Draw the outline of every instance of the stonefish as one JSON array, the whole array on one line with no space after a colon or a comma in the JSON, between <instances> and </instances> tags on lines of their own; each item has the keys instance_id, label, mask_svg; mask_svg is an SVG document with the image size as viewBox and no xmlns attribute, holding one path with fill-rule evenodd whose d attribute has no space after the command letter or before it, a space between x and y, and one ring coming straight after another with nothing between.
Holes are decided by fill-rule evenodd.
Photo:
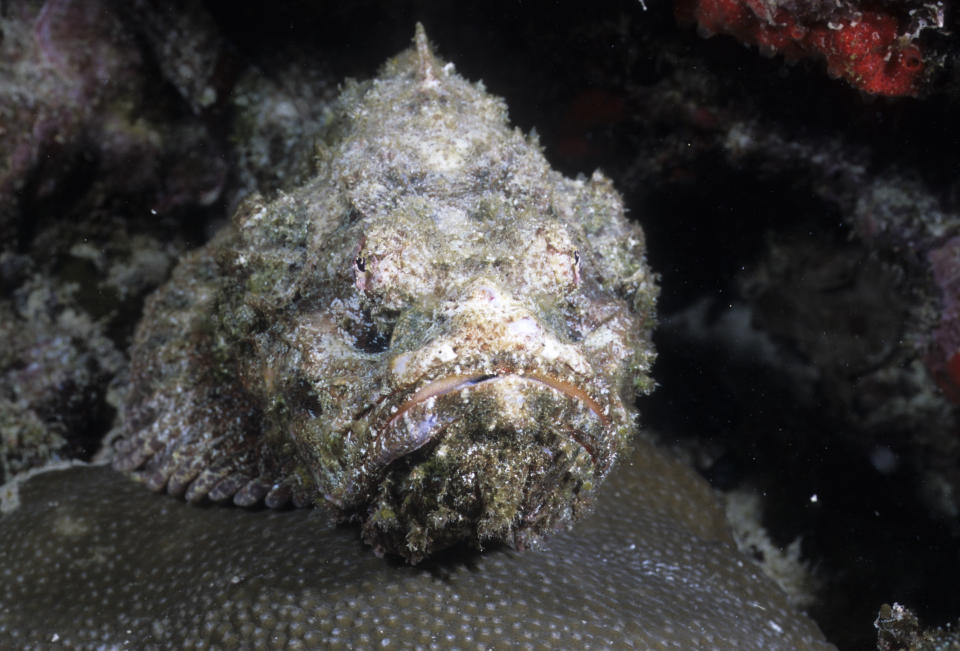
<instances>
[{"instance_id":1,"label":"stonefish","mask_svg":"<svg viewBox=\"0 0 960 651\"><path fill-rule=\"evenodd\" d=\"M580 516L635 430L634 396L649 390L656 283L645 262L641 227L626 220L621 199L603 174L570 180L549 167L534 137L508 127L506 105L435 57L420 25L411 48L386 63L379 77L366 83L347 83L338 101L338 115L319 151L316 177L295 190L272 199L251 198L211 242L183 258L169 282L149 299L132 347L131 390L122 418L114 465L139 476L151 488L195 500L232 501L238 505L331 504L342 517L360 522L363 538L379 552L397 554L412 562L461 541L477 547L502 542L522 549Z\"/></svg>"}]
</instances>

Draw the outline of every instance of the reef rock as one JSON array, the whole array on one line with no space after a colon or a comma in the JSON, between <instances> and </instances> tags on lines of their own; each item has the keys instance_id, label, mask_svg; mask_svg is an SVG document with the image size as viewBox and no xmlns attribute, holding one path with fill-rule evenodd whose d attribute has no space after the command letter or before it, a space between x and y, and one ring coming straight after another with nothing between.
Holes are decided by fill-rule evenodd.
<instances>
[{"instance_id":1,"label":"reef rock","mask_svg":"<svg viewBox=\"0 0 960 651\"><path fill-rule=\"evenodd\" d=\"M550 169L534 139L508 127L505 105L435 57L420 26L413 47L387 63L377 80L346 84L313 180L273 201L252 198L212 242L183 259L170 282L149 300L131 352L131 390L114 467L135 472L150 486L193 501L230 499L239 505L327 504L362 524L364 539L380 551L398 554L414 562L464 539L479 547L502 542L523 549L583 514L620 451L635 432L634 396L652 390L654 279L646 264L643 232L625 218L622 200L602 174L571 180Z\"/></svg>"},{"instance_id":2,"label":"reef rock","mask_svg":"<svg viewBox=\"0 0 960 651\"><path fill-rule=\"evenodd\" d=\"M0 519L0 648L52 645L82 648L184 648L198 645L302 648L357 647L505 647L523 644L570 648L623 648L829 649L814 623L790 608L783 593L735 550L711 490L691 470L640 441L636 449L601 488L595 511L569 531L550 537L547 548L518 553L503 547L478 553L459 547L414 567L375 557L358 542L356 528L336 526L321 510L255 510L191 505L147 491L105 467L78 467L37 475L19 486L19 507Z\"/></svg>"}]
</instances>

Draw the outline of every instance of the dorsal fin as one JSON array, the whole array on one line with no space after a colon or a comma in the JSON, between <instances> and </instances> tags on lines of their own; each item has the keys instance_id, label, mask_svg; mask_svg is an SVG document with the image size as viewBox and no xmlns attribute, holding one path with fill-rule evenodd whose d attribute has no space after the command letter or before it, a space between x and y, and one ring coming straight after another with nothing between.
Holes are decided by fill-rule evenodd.
<instances>
[{"instance_id":1,"label":"dorsal fin","mask_svg":"<svg viewBox=\"0 0 960 651\"><path fill-rule=\"evenodd\" d=\"M417 75L423 89L432 89L437 85L440 65L434 54L427 37L422 23L417 22L415 29L414 43L417 66Z\"/></svg>"}]
</instances>

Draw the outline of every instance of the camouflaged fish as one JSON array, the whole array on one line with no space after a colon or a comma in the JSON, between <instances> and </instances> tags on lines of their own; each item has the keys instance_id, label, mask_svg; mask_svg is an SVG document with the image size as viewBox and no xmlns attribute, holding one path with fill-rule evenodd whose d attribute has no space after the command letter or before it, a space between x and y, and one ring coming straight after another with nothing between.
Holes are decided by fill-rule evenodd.
<instances>
[{"instance_id":1,"label":"camouflaged fish","mask_svg":"<svg viewBox=\"0 0 960 651\"><path fill-rule=\"evenodd\" d=\"M521 549L581 515L635 429L634 395L649 391L656 286L645 260L641 227L626 220L621 199L604 175L569 180L549 167L534 137L509 128L504 102L465 80L434 55L419 25L412 48L386 63L378 79L346 84L313 180L271 201L251 198L212 242L184 257L168 283L149 299L132 348L130 397L124 411L114 465L139 476L149 487L197 501L333 506L342 516L361 522L363 538L379 552L397 554L413 562L462 540L477 547L502 541Z\"/></svg>"}]
</instances>

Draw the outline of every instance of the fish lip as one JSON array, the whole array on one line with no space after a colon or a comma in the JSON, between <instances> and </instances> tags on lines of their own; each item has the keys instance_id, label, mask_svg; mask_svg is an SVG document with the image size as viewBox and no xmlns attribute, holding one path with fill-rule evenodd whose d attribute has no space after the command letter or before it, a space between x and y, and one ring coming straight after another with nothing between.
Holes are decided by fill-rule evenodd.
<instances>
[{"instance_id":1,"label":"fish lip","mask_svg":"<svg viewBox=\"0 0 960 651\"><path fill-rule=\"evenodd\" d=\"M380 396L387 404L380 403L377 408L381 416L369 427L373 435L369 452L370 458L345 486L336 491L325 493L325 499L342 509L353 509L368 499L374 485L392 463L426 446L438 438L436 432L426 432L403 441L390 440L388 433L397 426L398 421L406 412L431 399L457 391L488 382L500 381L514 377L538 382L571 398L584 403L598 418L603 428L610 434L615 420L608 415L600 402L594 399L583 389L576 385L545 373L505 371L497 373L482 371L473 373L453 374L430 381L409 393L396 409L391 408L397 403L388 399L403 392L399 390ZM601 452L583 438L573 435L573 439L588 455L598 477L604 477L614 459L605 461L600 458Z\"/></svg>"},{"instance_id":2,"label":"fish lip","mask_svg":"<svg viewBox=\"0 0 960 651\"><path fill-rule=\"evenodd\" d=\"M585 391L576 385L559 379L551 375L537 372L529 373L500 373L453 374L430 382L416 391L399 406L397 410L385 424L384 429L389 428L408 410L429 399L440 396L484 383L497 381L512 377L538 382L584 403L598 418L603 426L607 427L610 421L600 404Z\"/></svg>"},{"instance_id":3,"label":"fish lip","mask_svg":"<svg viewBox=\"0 0 960 651\"><path fill-rule=\"evenodd\" d=\"M483 384L515 378L539 383L587 406L598 419L605 430L610 428L611 420L601 403L590 396L588 392L577 385L546 373L509 371L500 373L479 372L475 373L451 374L429 382L416 390L400 403L398 408L387 417L381 426L376 428L381 450L380 465L383 467L429 444L436 436L424 436L409 442L396 448L387 448L382 435L394 428L405 413L429 400ZM574 440L585 450L600 473L606 472L600 460L598 451L586 441L574 435Z\"/></svg>"}]
</instances>

